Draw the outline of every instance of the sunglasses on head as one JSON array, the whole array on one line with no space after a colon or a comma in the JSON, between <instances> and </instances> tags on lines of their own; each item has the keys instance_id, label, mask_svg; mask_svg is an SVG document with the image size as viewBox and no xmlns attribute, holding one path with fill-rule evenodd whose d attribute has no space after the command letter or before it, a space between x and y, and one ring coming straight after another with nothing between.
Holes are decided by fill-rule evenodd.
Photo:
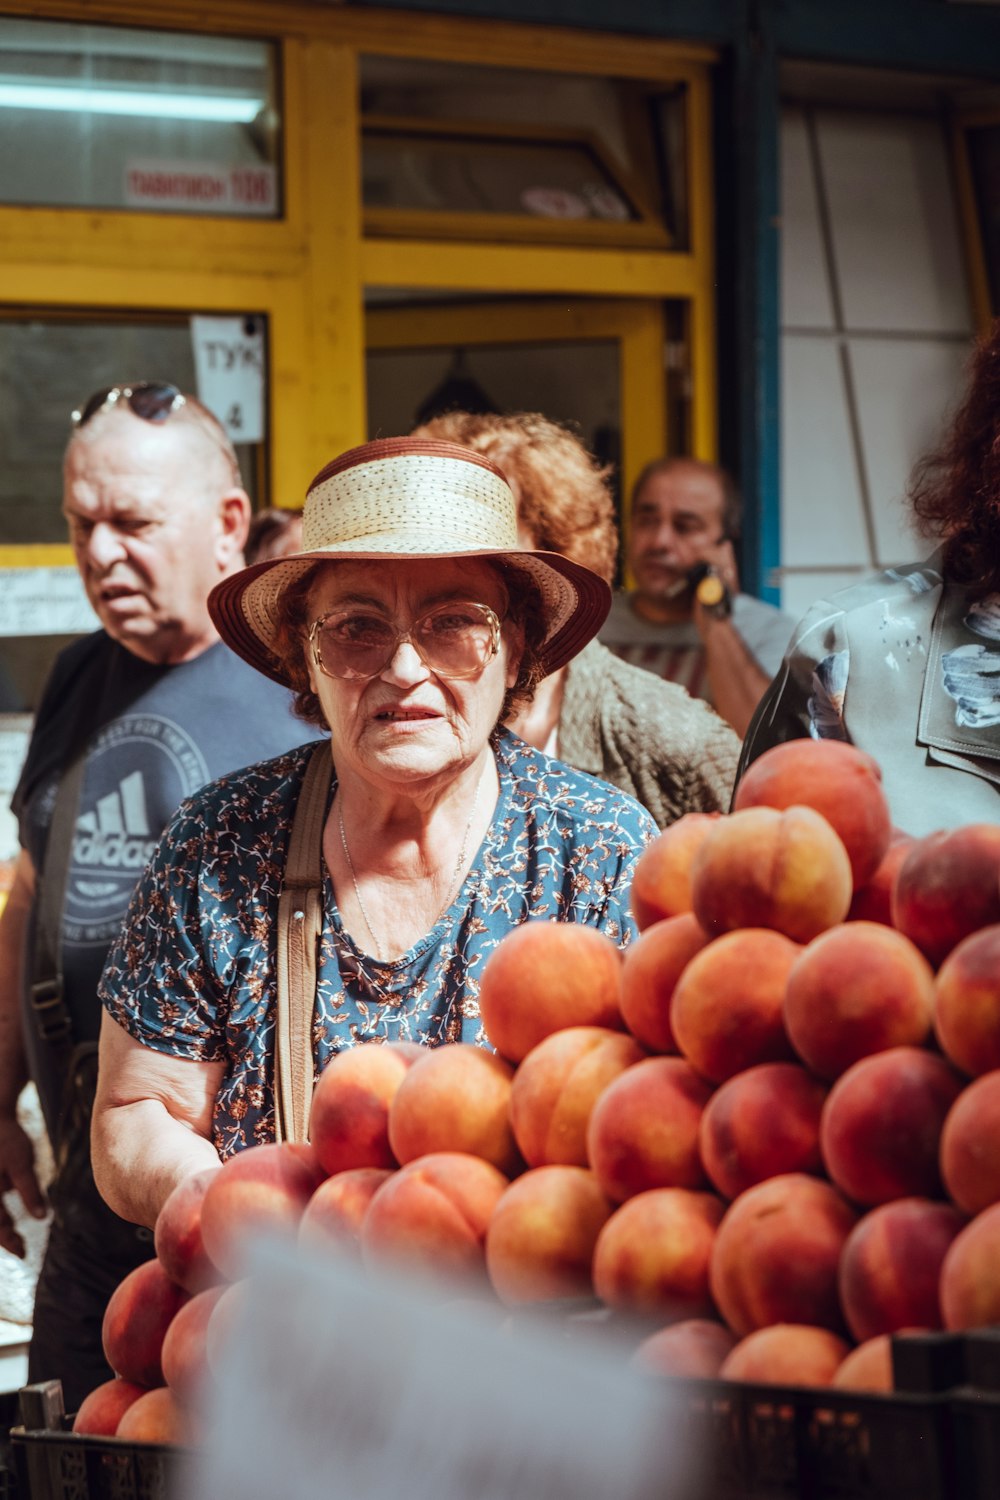
<instances>
[{"instance_id":1,"label":"sunglasses on head","mask_svg":"<svg viewBox=\"0 0 1000 1500\"><path fill-rule=\"evenodd\" d=\"M155 423L163 423L187 401L184 395L175 385L163 382L140 382L133 385L111 386L95 392L82 407L72 412L71 419L75 427L83 427L100 411L124 402L135 415L143 420Z\"/></svg>"}]
</instances>

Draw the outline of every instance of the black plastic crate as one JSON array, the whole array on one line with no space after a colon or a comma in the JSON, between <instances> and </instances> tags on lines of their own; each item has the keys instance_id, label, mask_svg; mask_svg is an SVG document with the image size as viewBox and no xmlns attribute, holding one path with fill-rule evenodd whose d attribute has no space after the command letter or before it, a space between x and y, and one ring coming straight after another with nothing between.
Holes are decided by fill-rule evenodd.
<instances>
[{"instance_id":1,"label":"black plastic crate","mask_svg":"<svg viewBox=\"0 0 1000 1500\"><path fill-rule=\"evenodd\" d=\"M112 1437L102 1438L74 1434L68 1431L29 1430L17 1426L10 1433L17 1487L17 1500L173 1500L180 1490L177 1474L189 1455L173 1447L149 1443L134 1443Z\"/></svg>"}]
</instances>

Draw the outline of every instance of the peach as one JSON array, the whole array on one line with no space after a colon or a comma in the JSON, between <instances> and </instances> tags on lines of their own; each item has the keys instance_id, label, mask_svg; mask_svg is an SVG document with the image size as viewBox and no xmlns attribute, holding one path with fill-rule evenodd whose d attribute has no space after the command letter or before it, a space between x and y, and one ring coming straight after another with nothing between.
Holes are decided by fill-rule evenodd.
<instances>
[{"instance_id":1,"label":"peach","mask_svg":"<svg viewBox=\"0 0 1000 1500\"><path fill-rule=\"evenodd\" d=\"M865 1341L852 1350L838 1367L831 1382L834 1388L890 1393L894 1388L891 1335L881 1334Z\"/></svg>"},{"instance_id":2,"label":"peach","mask_svg":"<svg viewBox=\"0 0 1000 1500\"><path fill-rule=\"evenodd\" d=\"M483 1278L486 1233L495 1205L509 1182L497 1168L479 1157L455 1152L437 1152L418 1158L393 1173L373 1196L361 1227L362 1256L367 1264L393 1263L445 1277L464 1277L472 1281Z\"/></svg>"},{"instance_id":3,"label":"peach","mask_svg":"<svg viewBox=\"0 0 1000 1500\"><path fill-rule=\"evenodd\" d=\"M72 1424L73 1433L95 1436L113 1436L124 1413L138 1398L146 1393L148 1387L116 1377L99 1385L84 1398L77 1411Z\"/></svg>"},{"instance_id":4,"label":"peach","mask_svg":"<svg viewBox=\"0 0 1000 1500\"><path fill-rule=\"evenodd\" d=\"M603 1089L629 1067L647 1056L643 1048L628 1034L597 1027L570 1027L552 1034L537 1045L518 1066L511 1086L510 1111L514 1135L526 1162L532 1167L559 1164L588 1166L586 1134L592 1108Z\"/></svg>"},{"instance_id":5,"label":"peach","mask_svg":"<svg viewBox=\"0 0 1000 1500\"><path fill-rule=\"evenodd\" d=\"M148 1442L175 1445L188 1444L192 1437L192 1424L190 1416L181 1406L173 1392L164 1386L147 1392L130 1405L121 1418L116 1435L131 1442Z\"/></svg>"},{"instance_id":6,"label":"peach","mask_svg":"<svg viewBox=\"0 0 1000 1500\"><path fill-rule=\"evenodd\" d=\"M760 805L722 817L703 839L691 869L692 909L701 926L712 936L739 928L770 928L801 944L846 918L853 889L850 861L842 843L828 822L811 808L795 806L782 811Z\"/></svg>"},{"instance_id":7,"label":"peach","mask_svg":"<svg viewBox=\"0 0 1000 1500\"><path fill-rule=\"evenodd\" d=\"M715 1310L709 1290L709 1263L715 1234L725 1207L714 1194L679 1188L662 1188L640 1193L619 1206L600 1230L594 1251L593 1279L596 1296L613 1308L658 1315L672 1320L710 1317Z\"/></svg>"},{"instance_id":8,"label":"peach","mask_svg":"<svg viewBox=\"0 0 1000 1500\"><path fill-rule=\"evenodd\" d=\"M813 940L798 956L789 974L784 1005L784 1023L794 1049L809 1068L827 1078L835 1078L862 1057L900 1045L922 1045L930 1036L934 1007L934 973L925 957L905 935L881 924L857 920L830 929Z\"/></svg>"},{"instance_id":9,"label":"peach","mask_svg":"<svg viewBox=\"0 0 1000 1500\"><path fill-rule=\"evenodd\" d=\"M720 1378L760 1384L812 1387L828 1387L851 1349L847 1342L826 1327L777 1323L757 1330L744 1337L727 1356L720 1369Z\"/></svg>"},{"instance_id":10,"label":"peach","mask_svg":"<svg viewBox=\"0 0 1000 1500\"><path fill-rule=\"evenodd\" d=\"M136 1384L151 1388L163 1384L161 1356L164 1337L174 1316L188 1299L188 1294L168 1277L158 1260L152 1258L127 1274L114 1290L107 1304L102 1323L102 1340L105 1357L115 1374Z\"/></svg>"},{"instance_id":11,"label":"peach","mask_svg":"<svg viewBox=\"0 0 1000 1500\"><path fill-rule=\"evenodd\" d=\"M623 1018L630 1032L652 1051L670 1054L678 1051L670 1020L672 997L676 984L688 961L705 946L710 939L691 913L685 913L650 925L627 949L623 963L620 1004Z\"/></svg>"},{"instance_id":12,"label":"peach","mask_svg":"<svg viewBox=\"0 0 1000 1500\"><path fill-rule=\"evenodd\" d=\"M396 1092L389 1109L388 1136L391 1150L400 1164L437 1151L454 1151L482 1157L510 1178L524 1167L510 1123L510 1104L513 1067L506 1060L471 1043L450 1043L428 1050L411 1066Z\"/></svg>"},{"instance_id":13,"label":"peach","mask_svg":"<svg viewBox=\"0 0 1000 1500\"><path fill-rule=\"evenodd\" d=\"M772 1323L811 1323L840 1332L844 1326L836 1282L841 1250L859 1217L853 1208L831 1184L805 1174L794 1173L773 1177L743 1192L728 1208L717 1231L710 1267L710 1287L720 1313L735 1333L743 1335Z\"/></svg>"},{"instance_id":14,"label":"peach","mask_svg":"<svg viewBox=\"0 0 1000 1500\"><path fill-rule=\"evenodd\" d=\"M945 1329L955 1331L1000 1324L1000 1204L995 1204L975 1216L956 1237L948 1249L942 1265L939 1291L942 1318Z\"/></svg>"},{"instance_id":15,"label":"peach","mask_svg":"<svg viewBox=\"0 0 1000 1500\"><path fill-rule=\"evenodd\" d=\"M398 1165L388 1142L388 1112L394 1095L412 1063L424 1055L425 1048L413 1043L366 1043L338 1053L324 1068L315 1086L310 1113L310 1139L317 1156L328 1176L356 1167L394 1168Z\"/></svg>"},{"instance_id":16,"label":"peach","mask_svg":"<svg viewBox=\"0 0 1000 1500\"><path fill-rule=\"evenodd\" d=\"M915 841L899 868L892 894L891 907L894 926L911 938L936 969L961 940L981 928L1000 922L1000 826L978 823L933 833Z\"/></svg>"},{"instance_id":17,"label":"peach","mask_svg":"<svg viewBox=\"0 0 1000 1500\"><path fill-rule=\"evenodd\" d=\"M689 961L674 990L670 1021L680 1050L695 1069L717 1084L756 1064L794 1058L782 1017L787 978L802 949L787 937L770 929L749 927L717 938Z\"/></svg>"},{"instance_id":18,"label":"peach","mask_svg":"<svg viewBox=\"0 0 1000 1500\"><path fill-rule=\"evenodd\" d=\"M959 942L942 962L936 978L934 1028L939 1045L952 1062L970 1076L976 1077L1000 1068L1000 923L982 928Z\"/></svg>"},{"instance_id":19,"label":"peach","mask_svg":"<svg viewBox=\"0 0 1000 1500\"><path fill-rule=\"evenodd\" d=\"M585 1025L621 1030L620 997L622 955L611 939L596 929L573 921L528 921L506 934L489 956L482 970L479 995L480 1014L487 1037L502 1056L516 1063L549 1034L566 1027Z\"/></svg>"},{"instance_id":20,"label":"peach","mask_svg":"<svg viewBox=\"0 0 1000 1500\"><path fill-rule=\"evenodd\" d=\"M984 1075L965 1087L955 1100L945 1120L940 1141L940 1169L945 1190L953 1201L968 1214L975 1214L1000 1200L1000 1151L996 1148L1000 1137L1000 1068Z\"/></svg>"},{"instance_id":21,"label":"peach","mask_svg":"<svg viewBox=\"0 0 1000 1500\"><path fill-rule=\"evenodd\" d=\"M875 871L864 884L856 887L847 916L847 921L862 920L877 922L892 927L891 898L898 871L910 848L916 841L914 837L894 829L889 846Z\"/></svg>"},{"instance_id":22,"label":"peach","mask_svg":"<svg viewBox=\"0 0 1000 1500\"><path fill-rule=\"evenodd\" d=\"M634 868L630 894L631 909L640 932L660 921L691 911L690 868L694 857L703 839L713 825L723 814L716 812L704 813L693 812L684 815L654 838L642 853Z\"/></svg>"},{"instance_id":23,"label":"peach","mask_svg":"<svg viewBox=\"0 0 1000 1500\"><path fill-rule=\"evenodd\" d=\"M648 1189L662 1187L700 1188L706 1181L698 1150L698 1135L701 1115L712 1089L682 1058L652 1057L632 1065L606 1087L593 1106L587 1132L587 1156L597 1179L606 1195L618 1203Z\"/></svg>"},{"instance_id":24,"label":"peach","mask_svg":"<svg viewBox=\"0 0 1000 1500\"><path fill-rule=\"evenodd\" d=\"M843 1249L839 1272L841 1302L850 1331L859 1342L911 1328L940 1329L941 1321L938 1290L941 1267L947 1250L966 1222L964 1216L949 1204L918 1198L905 1198L883 1204L865 1215L852 1231Z\"/></svg>"},{"instance_id":25,"label":"peach","mask_svg":"<svg viewBox=\"0 0 1000 1500\"><path fill-rule=\"evenodd\" d=\"M192 1295L220 1282L222 1276L205 1249L201 1232L201 1210L205 1192L209 1183L222 1167L211 1167L195 1173L181 1181L166 1198L157 1218L154 1231L154 1246L157 1257L169 1277Z\"/></svg>"},{"instance_id":26,"label":"peach","mask_svg":"<svg viewBox=\"0 0 1000 1500\"><path fill-rule=\"evenodd\" d=\"M592 1265L596 1240L613 1209L592 1171L573 1165L550 1165L531 1169L509 1186L496 1203L486 1236L486 1263L490 1284L503 1303L512 1306L592 1296Z\"/></svg>"},{"instance_id":27,"label":"peach","mask_svg":"<svg viewBox=\"0 0 1000 1500\"><path fill-rule=\"evenodd\" d=\"M255 1239L263 1235L293 1239L308 1201L326 1176L310 1146L288 1142L265 1144L247 1149L228 1159L207 1185L201 1208L202 1239L209 1256L228 1281L238 1280L244 1273L248 1251Z\"/></svg>"},{"instance_id":28,"label":"peach","mask_svg":"<svg viewBox=\"0 0 1000 1500\"><path fill-rule=\"evenodd\" d=\"M912 1047L895 1047L855 1062L833 1085L823 1110L820 1132L821 1149L827 1172L837 1186L859 1204L872 1206L905 1197L939 1197L942 1189L938 1160L940 1136L945 1119L963 1084L954 1067L935 1053Z\"/></svg>"},{"instance_id":29,"label":"peach","mask_svg":"<svg viewBox=\"0 0 1000 1500\"><path fill-rule=\"evenodd\" d=\"M299 1242L320 1249L333 1247L354 1252L359 1252L361 1226L370 1203L375 1193L392 1174L390 1168L368 1168L346 1169L321 1183L308 1202L299 1225Z\"/></svg>"},{"instance_id":30,"label":"peach","mask_svg":"<svg viewBox=\"0 0 1000 1500\"><path fill-rule=\"evenodd\" d=\"M807 806L823 816L840 838L850 858L853 888L864 885L874 874L890 845L892 823L878 763L867 753L844 741L800 739L773 746L750 765L735 789L732 805L734 811L760 806L783 810L795 805Z\"/></svg>"},{"instance_id":31,"label":"peach","mask_svg":"<svg viewBox=\"0 0 1000 1500\"><path fill-rule=\"evenodd\" d=\"M795 1063L762 1063L729 1079L709 1099L701 1119L699 1141L702 1162L714 1187L726 1198L733 1199L748 1188L769 1177L793 1172L822 1173L819 1137L821 1111L827 1095L826 1085Z\"/></svg>"},{"instance_id":32,"label":"peach","mask_svg":"<svg viewBox=\"0 0 1000 1500\"><path fill-rule=\"evenodd\" d=\"M244 1279L222 1288L220 1297L208 1317L205 1333L205 1349L207 1366L210 1374L215 1376L219 1374L227 1357L227 1350L234 1336L233 1332L253 1316L255 1290L250 1281Z\"/></svg>"},{"instance_id":33,"label":"peach","mask_svg":"<svg viewBox=\"0 0 1000 1500\"><path fill-rule=\"evenodd\" d=\"M736 1337L720 1322L710 1319L689 1319L669 1325L647 1336L634 1352L631 1363L654 1374L699 1379L717 1379L723 1362L736 1343Z\"/></svg>"},{"instance_id":34,"label":"peach","mask_svg":"<svg viewBox=\"0 0 1000 1500\"><path fill-rule=\"evenodd\" d=\"M199 1403L208 1375L208 1365L206 1348L207 1328L210 1317L227 1287L215 1286L196 1294L175 1315L165 1335L162 1350L162 1366L164 1379L183 1407L190 1408Z\"/></svg>"}]
</instances>

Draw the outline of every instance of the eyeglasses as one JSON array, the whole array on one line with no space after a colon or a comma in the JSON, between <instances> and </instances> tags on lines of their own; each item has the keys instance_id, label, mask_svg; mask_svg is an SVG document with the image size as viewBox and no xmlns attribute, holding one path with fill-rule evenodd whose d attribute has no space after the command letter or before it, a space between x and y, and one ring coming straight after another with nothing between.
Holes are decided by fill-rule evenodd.
<instances>
[{"instance_id":1,"label":"eyeglasses","mask_svg":"<svg viewBox=\"0 0 1000 1500\"><path fill-rule=\"evenodd\" d=\"M498 652L502 622L488 605L463 601L437 605L417 618L406 631L401 631L381 616L357 610L338 610L318 618L310 627L308 639L317 666L327 676L335 679L362 680L378 676L392 661L401 643L408 640L429 670L445 678L472 678L482 671Z\"/></svg>"},{"instance_id":2,"label":"eyeglasses","mask_svg":"<svg viewBox=\"0 0 1000 1500\"><path fill-rule=\"evenodd\" d=\"M185 404L187 398L175 385L162 382L141 382L134 385L103 388L92 395L82 407L72 412L71 419L75 427L83 427L99 412L108 407L112 407L124 401L132 412L143 420L155 423L165 422L173 413Z\"/></svg>"}]
</instances>

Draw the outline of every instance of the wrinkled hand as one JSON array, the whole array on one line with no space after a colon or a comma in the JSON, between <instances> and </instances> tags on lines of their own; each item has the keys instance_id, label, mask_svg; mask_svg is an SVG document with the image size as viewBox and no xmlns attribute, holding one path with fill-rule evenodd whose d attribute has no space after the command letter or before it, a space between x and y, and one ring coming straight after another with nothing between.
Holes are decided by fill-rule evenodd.
<instances>
[{"instance_id":1,"label":"wrinkled hand","mask_svg":"<svg viewBox=\"0 0 1000 1500\"><path fill-rule=\"evenodd\" d=\"M27 1211L37 1218L43 1218L47 1211L47 1205L34 1170L34 1148L30 1138L14 1117L3 1115L0 1119L0 1194L16 1191L20 1196ZM0 1247L23 1260L25 1253L24 1243L6 1206L0 1200Z\"/></svg>"},{"instance_id":2,"label":"wrinkled hand","mask_svg":"<svg viewBox=\"0 0 1000 1500\"><path fill-rule=\"evenodd\" d=\"M736 594L739 590L739 581L735 554L732 544L729 540L722 540L706 558L718 573L730 594Z\"/></svg>"}]
</instances>

